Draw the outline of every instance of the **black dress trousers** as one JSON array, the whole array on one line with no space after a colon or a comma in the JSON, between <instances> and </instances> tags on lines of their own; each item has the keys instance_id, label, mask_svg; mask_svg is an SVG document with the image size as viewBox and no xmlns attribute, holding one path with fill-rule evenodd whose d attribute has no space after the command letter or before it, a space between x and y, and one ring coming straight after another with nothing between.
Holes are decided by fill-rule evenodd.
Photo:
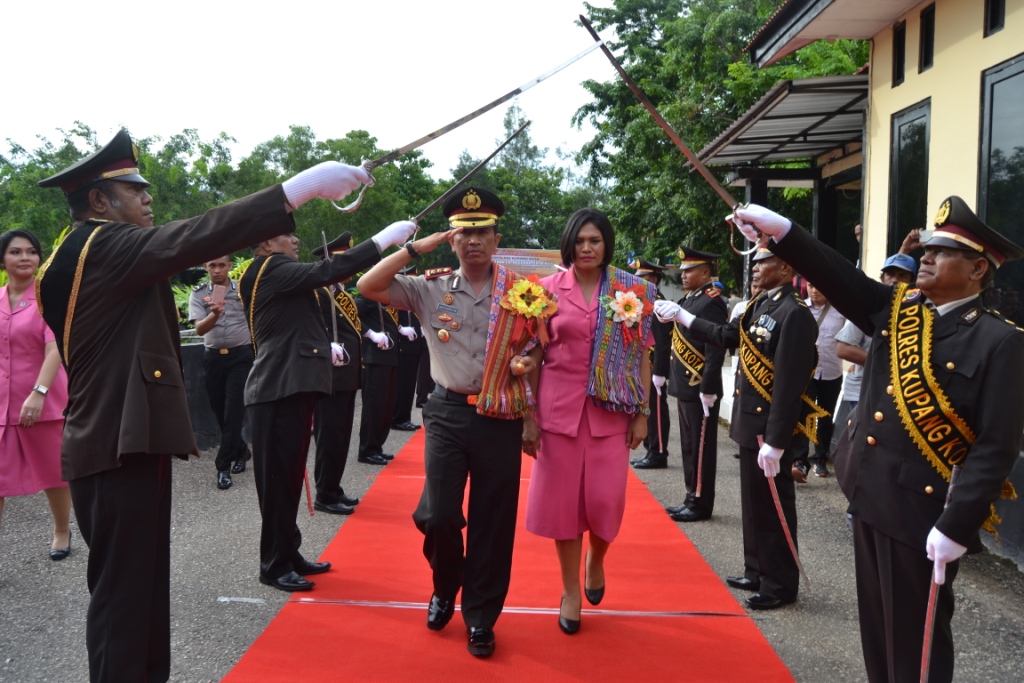
<instances>
[{"instance_id":1,"label":"black dress trousers","mask_svg":"<svg viewBox=\"0 0 1024 683\"><path fill-rule=\"evenodd\" d=\"M436 392L423 409L426 434L425 455L426 479L420 502L413 515L417 527L424 535L423 552L433 571L434 593L445 599L453 599L462 588L461 610L466 627L492 627L500 614L509 588L521 471L522 419L505 420L478 415L474 406L453 401ZM467 519L462 513L467 477L471 481ZM468 525L464 552L463 530Z\"/></svg>"},{"instance_id":2,"label":"black dress trousers","mask_svg":"<svg viewBox=\"0 0 1024 683\"><path fill-rule=\"evenodd\" d=\"M667 388L663 386L659 397L652 382L648 388L649 403L651 412L648 418L648 428L647 435L643 441L646 452L667 457L671 419L669 410Z\"/></svg>"},{"instance_id":3,"label":"black dress trousers","mask_svg":"<svg viewBox=\"0 0 1024 683\"><path fill-rule=\"evenodd\" d=\"M396 395L397 375L398 365L366 364L363 371L361 421L359 435L359 458L382 454L384 445L390 432Z\"/></svg>"},{"instance_id":4,"label":"black dress trousers","mask_svg":"<svg viewBox=\"0 0 1024 683\"><path fill-rule=\"evenodd\" d=\"M221 439L215 462L218 471L226 471L230 469L233 462L241 458L245 452L247 447L242 437L242 432L245 414L244 397L245 384L252 366L254 358L252 346L247 344L235 348L229 349L224 353L217 349L208 349L204 350L203 363L206 389L211 406L221 432Z\"/></svg>"},{"instance_id":5,"label":"black dress trousers","mask_svg":"<svg viewBox=\"0 0 1024 683\"><path fill-rule=\"evenodd\" d=\"M686 496L684 503L688 509L701 513L712 514L714 506L716 489L718 421L720 401L716 402L709 410L709 416L705 419L701 402L677 400L677 405ZM696 496L698 469L701 475L701 497ZM700 461L702 425L704 429L703 461Z\"/></svg>"},{"instance_id":6,"label":"black dress trousers","mask_svg":"<svg viewBox=\"0 0 1024 683\"><path fill-rule=\"evenodd\" d=\"M295 569L295 564L303 559L299 552L301 536L296 522L309 446L314 408L317 392L301 392L281 399L248 406L248 413L253 432L253 470L262 521L260 540L260 572L266 578L275 579Z\"/></svg>"},{"instance_id":7,"label":"black dress trousers","mask_svg":"<svg viewBox=\"0 0 1024 683\"><path fill-rule=\"evenodd\" d=\"M78 526L89 549L87 584L91 596L86 623L86 639L91 682L135 681L168 681L170 669L170 562L171 464L169 455L125 454L120 467L70 481L69 485Z\"/></svg>"},{"instance_id":8,"label":"black dress trousers","mask_svg":"<svg viewBox=\"0 0 1024 683\"><path fill-rule=\"evenodd\" d=\"M417 379L420 363L420 353L400 353L397 374L397 384L395 405L392 418L392 424L398 424L411 422L411 413L416 391Z\"/></svg>"},{"instance_id":9,"label":"black dress trousers","mask_svg":"<svg viewBox=\"0 0 1024 683\"><path fill-rule=\"evenodd\" d=\"M324 504L334 504L340 502L340 498L344 493L341 483L346 467L352 433L357 390L335 392L329 395L319 395L316 400L314 415L314 436L316 445L314 474L317 501Z\"/></svg>"}]
</instances>

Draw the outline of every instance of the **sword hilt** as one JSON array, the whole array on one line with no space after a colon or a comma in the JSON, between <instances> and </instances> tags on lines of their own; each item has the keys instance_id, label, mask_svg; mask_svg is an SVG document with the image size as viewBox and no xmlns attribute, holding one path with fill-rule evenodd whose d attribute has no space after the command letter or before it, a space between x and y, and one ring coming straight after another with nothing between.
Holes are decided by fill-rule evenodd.
<instances>
[{"instance_id":1,"label":"sword hilt","mask_svg":"<svg viewBox=\"0 0 1024 683\"><path fill-rule=\"evenodd\" d=\"M352 203L344 207L340 206L333 200L330 201L331 205L339 211L347 213L353 212L359 208L366 190L375 184L375 177L371 174L376 166L372 161L362 157L361 167L366 171L370 178L370 182L362 186L356 200Z\"/></svg>"}]
</instances>

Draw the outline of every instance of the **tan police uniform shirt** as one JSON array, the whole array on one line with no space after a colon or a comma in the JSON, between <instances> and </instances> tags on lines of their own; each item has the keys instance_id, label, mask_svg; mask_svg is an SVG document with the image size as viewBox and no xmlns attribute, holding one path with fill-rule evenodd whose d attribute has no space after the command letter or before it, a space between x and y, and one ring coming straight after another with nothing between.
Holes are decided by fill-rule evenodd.
<instances>
[{"instance_id":1,"label":"tan police uniform shirt","mask_svg":"<svg viewBox=\"0 0 1024 683\"><path fill-rule=\"evenodd\" d=\"M230 280L230 285L225 297L224 313L203 337L205 347L213 349L230 349L252 343L242 303L238 295L237 280ZM210 281L196 287L191 294L189 306L189 319L194 323L209 316L213 285Z\"/></svg>"},{"instance_id":2,"label":"tan police uniform shirt","mask_svg":"<svg viewBox=\"0 0 1024 683\"><path fill-rule=\"evenodd\" d=\"M478 394L482 389L485 350L491 303L492 288L489 282L477 295L460 270L456 270L449 274L430 279L397 275L389 288L390 305L396 308L413 311L420 320L430 355L432 379L441 387L463 394Z\"/></svg>"}]
</instances>

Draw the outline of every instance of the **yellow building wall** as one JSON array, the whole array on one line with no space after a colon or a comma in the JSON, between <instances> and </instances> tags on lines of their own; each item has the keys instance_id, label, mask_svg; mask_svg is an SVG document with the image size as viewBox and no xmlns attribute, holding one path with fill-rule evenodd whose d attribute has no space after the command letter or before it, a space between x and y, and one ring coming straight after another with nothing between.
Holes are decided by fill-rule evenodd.
<instances>
[{"instance_id":1,"label":"yellow building wall","mask_svg":"<svg viewBox=\"0 0 1024 683\"><path fill-rule=\"evenodd\" d=\"M933 67L921 73L917 72L920 40L920 12L933 3L924 1L901 19L906 21L906 58L904 82L894 88L892 84L893 30L887 28L872 39L864 190L863 259L865 273L878 273L887 255L892 114L930 98L930 129L928 159L928 225L907 227L928 227L941 201L951 195L960 195L972 208L976 208L978 190L982 72L1024 52L1024 0L1006 0L1006 16L1003 30L984 38L984 2L980 0L935 0L935 49Z\"/></svg>"}]
</instances>

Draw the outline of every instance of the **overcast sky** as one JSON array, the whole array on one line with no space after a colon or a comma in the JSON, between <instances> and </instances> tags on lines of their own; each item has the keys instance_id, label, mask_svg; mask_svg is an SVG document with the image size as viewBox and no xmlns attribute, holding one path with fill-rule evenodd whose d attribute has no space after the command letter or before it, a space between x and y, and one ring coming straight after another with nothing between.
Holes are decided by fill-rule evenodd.
<instances>
[{"instance_id":1,"label":"overcast sky","mask_svg":"<svg viewBox=\"0 0 1024 683\"><path fill-rule=\"evenodd\" d=\"M235 162L259 143L287 133L290 124L311 126L318 139L337 138L356 128L368 131L384 150L395 148L433 131L542 74L594 43L587 32L573 23L584 10L582 0L377 0L373 2L291 0L281 3L149 0L136 4L57 2L4 2L0 9L5 101L0 120L0 141L9 138L33 150L39 135L55 140L78 119L94 129L103 143L123 125L136 137L168 136L194 127L205 141L224 131L236 139ZM535 144L552 150L577 151L593 134L589 126L578 132L569 121L577 108L591 99L579 84L588 79L606 81L616 77L613 68L598 50L520 96L517 102L533 123L529 131ZM502 120L507 103L422 148L436 177L447 177L463 149L480 159L503 137ZM592 5L609 6L612 0L593 0Z\"/></svg>"}]
</instances>

